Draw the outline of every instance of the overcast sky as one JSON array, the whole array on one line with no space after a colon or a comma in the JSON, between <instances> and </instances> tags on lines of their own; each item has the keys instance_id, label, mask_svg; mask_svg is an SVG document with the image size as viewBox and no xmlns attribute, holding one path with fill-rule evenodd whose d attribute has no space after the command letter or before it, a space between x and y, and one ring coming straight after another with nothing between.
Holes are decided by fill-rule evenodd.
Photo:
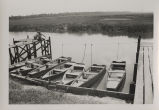
<instances>
[{"instance_id":1,"label":"overcast sky","mask_svg":"<svg viewBox=\"0 0 159 110\"><path fill-rule=\"evenodd\" d=\"M158 4L158 0L9 0L8 5L9 13L10 17L12 15L28 15L32 14L49 13L53 13L70 12L84 12L103 11L123 11L142 12L150 12L154 11Z\"/></svg>"}]
</instances>

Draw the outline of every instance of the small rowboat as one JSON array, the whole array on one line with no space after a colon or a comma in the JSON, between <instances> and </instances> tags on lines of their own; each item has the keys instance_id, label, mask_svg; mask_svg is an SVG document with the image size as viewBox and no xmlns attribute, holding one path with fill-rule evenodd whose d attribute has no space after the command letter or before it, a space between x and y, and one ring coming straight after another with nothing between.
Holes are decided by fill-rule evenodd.
<instances>
[{"instance_id":1,"label":"small rowboat","mask_svg":"<svg viewBox=\"0 0 159 110\"><path fill-rule=\"evenodd\" d=\"M60 75L64 75L65 72L72 68L73 68L74 62L69 62L65 63L61 65L54 68L48 72L43 76L42 75L41 79L46 80L50 80L55 78L59 76Z\"/></svg>"},{"instance_id":2,"label":"small rowboat","mask_svg":"<svg viewBox=\"0 0 159 110\"><path fill-rule=\"evenodd\" d=\"M10 66L11 72L10 70L10 74L20 74L24 76L29 72L36 68L40 67L49 62L50 61L52 60L44 56L42 57L40 57L30 60L20 63L13 65L12 66L11 68Z\"/></svg>"},{"instance_id":3,"label":"small rowboat","mask_svg":"<svg viewBox=\"0 0 159 110\"><path fill-rule=\"evenodd\" d=\"M25 66L25 62L21 62L16 64L10 65L9 66L9 72L10 72L23 66Z\"/></svg>"},{"instance_id":4,"label":"small rowboat","mask_svg":"<svg viewBox=\"0 0 159 110\"><path fill-rule=\"evenodd\" d=\"M54 68L63 64L67 62L71 61L72 58L70 57L62 57L64 56L60 57L47 63L46 64L35 69L28 73L27 76L31 77L32 78L41 78L41 76L45 75L45 74Z\"/></svg>"},{"instance_id":5,"label":"small rowboat","mask_svg":"<svg viewBox=\"0 0 159 110\"><path fill-rule=\"evenodd\" d=\"M75 63L73 67L74 68L69 69L64 75L61 81L62 82L58 82L65 85L67 85L71 84L74 80L80 76L81 76L81 75L85 70L85 64L81 63ZM58 83L57 81L56 83Z\"/></svg>"},{"instance_id":6,"label":"small rowboat","mask_svg":"<svg viewBox=\"0 0 159 110\"><path fill-rule=\"evenodd\" d=\"M71 86L78 87L89 87L95 83L99 78L101 76L105 74L106 70L106 66L104 65L98 65L94 64L90 67L89 67L87 71L82 74L81 75L80 77L72 82Z\"/></svg>"},{"instance_id":7,"label":"small rowboat","mask_svg":"<svg viewBox=\"0 0 159 110\"><path fill-rule=\"evenodd\" d=\"M113 61L111 64L111 65L108 71L107 86L106 85L107 90L114 91L121 91L121 89L122 89L125 82L126 76L126 61Z\"/></svg>"}]
</instances>

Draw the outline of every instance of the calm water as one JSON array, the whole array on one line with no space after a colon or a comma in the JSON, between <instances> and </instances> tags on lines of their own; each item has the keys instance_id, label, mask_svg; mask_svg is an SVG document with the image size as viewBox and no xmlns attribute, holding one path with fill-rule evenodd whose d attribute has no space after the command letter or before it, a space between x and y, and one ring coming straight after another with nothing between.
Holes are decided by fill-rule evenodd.
<instances>
[{"instance_id":1,"label":"calm water","mask_svg":"<svg viewBox=\"0 0 159 110\"><path fill-rule=\"evenodd\" d=\"M123 92L128 92L129 90L129 85L132 80L133 76L133 66L135 62L136 51L137 45L137 39L133 38L128 38L127 36L123 36L111 37L105 35L99 34L87 35L89 34L82 34L82 35L63 33L65 34L51 33L43 33L44 35L49 36L51 37L52 47L52 55L53 59L57 58L62 55L72 57L72 60L77 62L81 62L83 58L85 45L86 43L86 48L84 62L88 68L91 64L91 44L93 44L92 49L92 62L96 64L103 64L107 66L107 68L108 68L112 60L117 60L117 56L119 60L125 60L126 62L126 72L127 72L125 85L123 89ZM11 45L13 37L15 39L21 39L26 38L27 34L31 37L37 33L33 32L17 32L15 33L9 33L10 40L9 42ZM105 89L105 76L99 85L97 89ZM149 41L152 39L145 39L145 41Z\"/></svg>"}]
</instances>

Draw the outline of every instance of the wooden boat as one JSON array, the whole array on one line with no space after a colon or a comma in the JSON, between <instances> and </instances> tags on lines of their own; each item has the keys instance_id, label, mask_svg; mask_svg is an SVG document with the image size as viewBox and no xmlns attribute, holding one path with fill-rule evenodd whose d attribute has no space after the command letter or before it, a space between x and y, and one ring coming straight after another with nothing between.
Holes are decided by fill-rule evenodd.
<instances>
[{"instance_id":1,"label":"wooden boat","mask_svg":"<svg viewBox=\"0 0 159 110\"><path fill-rule=\"evenodd\" d=\"M30 60L20 63L16 64L10 68L12 71L10 71L10 74L20 74L24 76L29 72L36 68L40 67L49 62L50 61L52 60L46 57L47 56L43 56L41 57L40 57Z\"/></svg>"},{"instance_id":2,"label":"wooden boat","mask_svg":"<svg viewBox=\"0 0 159 110\"><path fill-rule=\"evenodd\" d=\"M41 56L36 58L25 61L17 63L10 65L9 66L9 72L10 72L23 66L26 66L24 65L28 62L26 61L39 62L40 64L44 64L51 60L50 58L52 57L49 55L44 55L46 56Z\"/></svg>"},{"instance_id":3,"label":"wooden boat","mask_svg":"<svg viewBox=\"0 0 159 110\"><path fill-rule=\"evenodd\" d=\"M67 62L71 61L72 58L70 57L62 57L64 56L60 57L54 60L49 62L44 65L37 68L28 73L27 76L31 77L32 78L39 78L44 75L48 72L54 68L63 64Z\"/></svg>"},{"instance_id":4,"label":"wooden boat","mask_svg":"<svg viewBox=\"0 0 159 110\"><path fill-rule=\"evenodd\" d=\"M25 66L25 62L21 62L16 64L10 65L9 66L9 72L10 72L23 66Z\"/></svg>"},{"instance_id":5,"label":"wooden boat","mask_svg":"<svg viewBox=\"0 0 159 110\"><path fill-rule=\"evenodd\" d=\"M107 86L106 85L107 90L114 91L121 91L121 89L122 89L125 82L126 76L126 61L113 61L111 64L111 65L108 71Z\"/></svg>"},{"instance_id":6,"label":"wooden boat","mask_svg":"<svg viewBox=\"0 0 159 110\"><path fill-rule=\"evenodd\" d=\"M106 71L106 66L104 65L98 65L94 64L90 67L89 68L85 73L84 71L82 75L81 73L81 76L77 79L72 82L71 86L78 87L89 87L93 84L98 80L100 76L104 75Z\"/></svg>"},{"instance_id":7,"label":"wooden boat","mask_svg":"<svg viewBox=\"0 0 159 110\"><path fill-rule=\"evenodd\" d=\"M74 68L69 69L64 75L61 81L57 81L56 83L64 84L65 85L69 85L70 84L77 78L85 71L85 64L81 63L75 63L73 67Z\"/></svg>"},{"instance_id":8,"label":"wooden boat","mask_svg":"<svg viewBox=\"0 0 159 110\"><path fill-rule=\"evenodd\" d=\"M43 76L42 75L41 79L46 80L50 80L59 76L60 75L65 75L63 74L71 68L73 68L74 62L68 62L66 63L65 63L61 65L56 67L49 71Z\"/></svg>"}]
</instances>

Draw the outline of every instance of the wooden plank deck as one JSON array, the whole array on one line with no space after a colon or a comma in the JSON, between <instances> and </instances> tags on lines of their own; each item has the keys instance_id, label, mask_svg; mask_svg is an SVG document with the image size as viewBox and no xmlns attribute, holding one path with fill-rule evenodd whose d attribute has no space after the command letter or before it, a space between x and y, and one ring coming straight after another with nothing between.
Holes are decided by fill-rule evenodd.
<instances>
[{"instance_id":1,"label":"wooden plank deck","mask_svg":"<svg viewBox=\"0 0 159 110\"><path fill-rule=\"evenodd\" d=\"M138 67L137 74L138 72L137 76L136 85L136 89L135 94L134 103L143 103L143 90L144 86L143 79L143 48L140 48L140 52L139 56ZM141 84L140 85L140 86L137 85Z\"/></svg>"},{"instance_id":2,"label":"wooden plank deck","mask_svg":"<svg viewBox=\"0 0 159 110\"><path fill-rule=\"evenodd\" d=\"M147 45L142 44L140 48L138 66L137 72L136 87L134 99L134 103L137 104L152 104L153 102L153 69L152 71L153 64L152 66L153 62L153 50L152 45L148 44L150 45L145 44Z\"/></svg>"}]
</instances>

